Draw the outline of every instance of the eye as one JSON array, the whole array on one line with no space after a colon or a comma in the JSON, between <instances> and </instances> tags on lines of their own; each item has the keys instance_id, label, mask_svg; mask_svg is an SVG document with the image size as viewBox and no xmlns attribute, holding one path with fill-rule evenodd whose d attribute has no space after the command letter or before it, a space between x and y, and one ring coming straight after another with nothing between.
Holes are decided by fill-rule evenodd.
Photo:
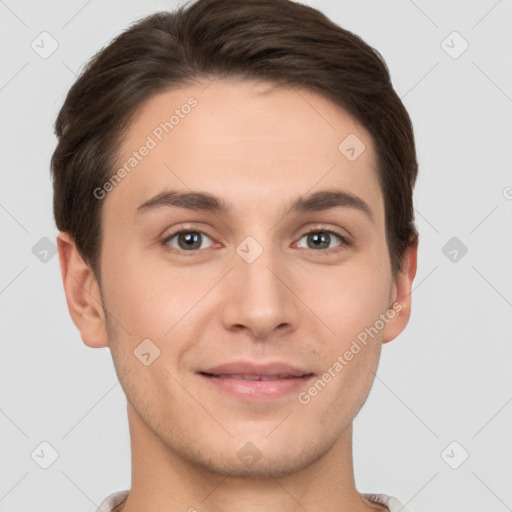
<instances>
[{"instance_id":1,"label":"eye","mask_svg":"<svg viewBox=\"0 0 512 512\"><path fill-rule=\"evenodd\" d=\"M188 251L188 252L206 248L203 242L207 239L211 242L211 238L203 232L190 230L183 230L172 234L164 240L164 244L170 245L176 249L183 251ZM171 242L176 239L177 247Z\"/></svg>"},{"instance_id":2,"label":"eye","mask_svg":"<svg viewBox=\"0 0 512 512\"><path fill-rule=\"evenodd\" d=\"M330 245L333 241L333 237L341 242L335 245L337 246L344 245L349 245L347 240L344 236L333 231L321 230L315 230L307 233L300 239L298 243L298 247L305 247L299 244L301 240L306 239L306 248L320 250L328 250L331 248Z\"/></svg>"},{"instance_id":3,"label":"eye","mask_svg":"<svg viewBox=\"0 0 512 512\"><path fill-rule=\"evenodd\" d=\"M192 253L204 249L211 248L213 240L205 233L199 230L183 229L169 235L162 241L163 245L176 252L185 252ZM343 248L350 246L349 240L341 234L331 230L318 229L307 232L303 235L296 246L300 248L312 249L316 252L324 252L337 251L336 247Z\"/></svg>"}]
</instances>

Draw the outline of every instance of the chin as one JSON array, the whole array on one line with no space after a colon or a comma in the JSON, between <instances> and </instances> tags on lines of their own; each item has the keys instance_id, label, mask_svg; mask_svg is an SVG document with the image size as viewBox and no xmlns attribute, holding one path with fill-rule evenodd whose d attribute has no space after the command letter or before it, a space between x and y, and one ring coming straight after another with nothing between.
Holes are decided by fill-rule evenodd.
<instances>
[{"instance_id":1,"label":"chin","mask_svg":"<svg viewBox=\"0 0 512 512\"><path fill-rule=\"evenodd\" d=\"M276 438L275 442L271 442L267 439L243 442L238 439L232 439L222 447L218 443L209 449L203 445L203 450L198 450L196 445L194 448L182 446L180 451L190 464L200 467L206 471L227 477L245 479L263 479L284 477L298 472L313 464L332 448L332 443L313 442L310 437L307 443L297 441L293 446L284 447Z\"/></svg>"}]
</instances>

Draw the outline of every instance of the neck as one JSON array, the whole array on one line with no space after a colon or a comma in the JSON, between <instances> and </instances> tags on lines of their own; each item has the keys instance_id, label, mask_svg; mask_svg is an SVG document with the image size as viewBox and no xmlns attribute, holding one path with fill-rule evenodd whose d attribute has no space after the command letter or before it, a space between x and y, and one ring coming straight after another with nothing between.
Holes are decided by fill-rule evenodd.
<instances>
[{"instance_id":1,"label":"neck","mask_svg":"<svg viewBox=\"0 0 512 512\"><path fill-rule=\"evenodd\" d=\"M294 512L300 510L311 512L357 512L386 509L363 499L355 487L352 454L352 425L345 430L332 448L307 467L293 473L275 477L245 477L235 478L216 473L180 456L161 441L148 427L128 403L128 416L130 429L132 458L132 483L128 498L120 507L116 508L116 512L172 512L176 511L201 512L237 512L242 509L246 512L263 512L267 511Z\"/></svg>"}]
</instances>

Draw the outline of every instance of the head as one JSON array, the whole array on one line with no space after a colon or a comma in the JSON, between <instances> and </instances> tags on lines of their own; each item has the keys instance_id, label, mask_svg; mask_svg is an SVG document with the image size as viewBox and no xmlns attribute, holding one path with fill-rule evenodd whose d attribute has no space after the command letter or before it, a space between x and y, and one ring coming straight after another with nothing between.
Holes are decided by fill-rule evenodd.
<instances>
[{"instance_id":1,"label":"head","mask_svg":"<svg viewBox=\"0 0 512 512\"><path fill-rule=\"evenodd\" d=\"M60 232L59 251L69 309L85 343L92 347L109 346L133 416L177 456L228 474L283 473L310 463L333 447L365 401L376 371L382 343L394 339L406 326L410 312L410 291L416 268L417 232L414 225L413 192L417 168L412 122L392 86L384 59L359 37L338 26L312 8L285 0L201 0L173 12L156 13L133 25L93 57L71 89L55 123L58 144L52 159L55 219ZM221 364L241 362L256 364L284 363L307 375L295 379L295 388L278 396L251 396L219 386L221 379L207 375ZM245 466L238 452L250 441L263 456L257 465ZM283 414L283 408L294 413L268 436Z\"/></svg>"}]
</instances>

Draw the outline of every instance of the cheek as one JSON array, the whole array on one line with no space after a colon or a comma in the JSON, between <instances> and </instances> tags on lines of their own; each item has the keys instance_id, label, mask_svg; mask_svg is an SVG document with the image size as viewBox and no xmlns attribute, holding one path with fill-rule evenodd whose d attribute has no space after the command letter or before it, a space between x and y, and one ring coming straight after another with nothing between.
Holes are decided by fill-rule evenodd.
<instances>
[{"instance_id":1,"label":"cheek","mask_svg":"<svg viewBox=\"0 0 512 512\"><path fill-rule=\"evenodd\" d=\"M389 306L388 302L391 282L389 275L375 264L362 266L354 264L341 267L337 270L329 269L325 275L316 281L318 284L323 283L317 289L322 290L310 296L312 301L316 306L317 316L321 318L330 329L325 329L326 339L332 339L339 349L350 343L361 331L375 324L381 314L385 312Z\"/></svg>"},{"instance_id":2,"label":"cheek","mask_svg":"<svg viewBox=\"0 0 512 512\"><path fill-rule=\"evenodd\" d=\"M110 258L105 258L105 267L107 279L105 281L105 294L108 300L107 305L113 316L136 338L146 338L163 339L166 334L186 311L190 308L190 304L199 299L204 292L198 280L190 278L190 273L181 273L177 270L163 273L161 268L157 268L143 259L140 254L126 254L116 256L113 252Z\"/></svg>"},{"instance_id":3,"label":"cheek","mask_svg":"<svg viewBox=\"0 0 512 512\"><path fill-rule=\"evenodd\" d=\"M366 399L375 377L382 345L382 323L381 316L388 309L389 281L384 274L366 267L366 272L356 269L344 273L339 278L325 281L325 293L316 297L320 317L331 330L324 329L325 333L319 343L323 343L325 353L323 371L315 388L306 390L305 400L310 400L311 412L322 424L329 424L334 416L341 419L339 425L355 416Z\"/></svg>"}]
</instances>

